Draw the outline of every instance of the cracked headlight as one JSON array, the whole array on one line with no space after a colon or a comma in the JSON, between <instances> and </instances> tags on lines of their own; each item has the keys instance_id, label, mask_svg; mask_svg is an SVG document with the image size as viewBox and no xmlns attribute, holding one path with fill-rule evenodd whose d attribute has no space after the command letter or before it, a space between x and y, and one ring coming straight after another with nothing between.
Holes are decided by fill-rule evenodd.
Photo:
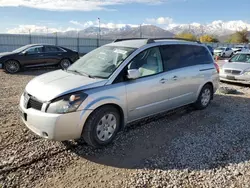
<instances>
[{"instance_id":1,"label":"cracked headlight","mask_svg":"<svg viewBox=\"0 0 250 188\"><path fill-rule=\"evenodd\" d=\"M48 107L46 111L48 113L52 113L61 114L68 113L76 111L81 104L87 97L88 95L82 92L76 92L78 93L74 93L63 96L56 99L52 100Z\"/></svg>"},{"instance_id":2,"label":"cracked headlight","mask_svg":"<svg viewBox=\"0 0 250 188\"><path fill-rule=\"evenodd\" d=\"M248 69L244 71L244 75L250 75L250 69Z\"/></svg>"}]
</instances>

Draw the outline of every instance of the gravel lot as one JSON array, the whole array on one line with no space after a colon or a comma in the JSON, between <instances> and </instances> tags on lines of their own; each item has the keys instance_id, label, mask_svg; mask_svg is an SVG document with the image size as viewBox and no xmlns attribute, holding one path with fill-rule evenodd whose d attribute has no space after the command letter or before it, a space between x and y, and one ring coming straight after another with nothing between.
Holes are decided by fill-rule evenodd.
<instances>
[{"instance_id":1,"label":"gravel lot","mask_svg":"<svg viewBox=\"0 0 250 188\"><path fill-rule=\"evenodd\" d=\"M220 85L238 89L238 95L225 95L218 92L210 106L204 111L195 111L190 107L182 108L170 113L162 114L150 119L131 125L120 134L114 144L104 149L93 149L81 142L55 142L42 139L36 136L27 129L21 121L18 114L18 106L19 98L26 84L35 76L51 70L52 69L27 71L16 75L10 75L0 71L0 170L0 188L11 187L130 187L238 187L250 187L250 111L250 90L247 86L222 84Z\"/></svg>"}]
</instances>

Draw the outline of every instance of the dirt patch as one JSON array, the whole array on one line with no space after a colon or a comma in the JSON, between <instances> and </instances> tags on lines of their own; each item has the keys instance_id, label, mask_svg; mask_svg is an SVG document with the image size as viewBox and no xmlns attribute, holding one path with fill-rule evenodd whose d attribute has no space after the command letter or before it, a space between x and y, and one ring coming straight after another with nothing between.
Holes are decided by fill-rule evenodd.
<instances>
[{"instance_id":1,"label":"dirt patch","mask_svg":"<svg viewBox=\"0 0 250 188\"><path fill-rule=\"evenodd\" d=\"M170 113L166 113L131 125L121 132L113 144L103 149L94 149L81 142L77 143L72 141L62 143L41 139L29 131L20 120L18 114L18 108L19 98L29 80L38 75L45 72L45 70L32 70L16 75L10 75L0 71L0 98L0 187L123 187L229 187L245 187L249 185L250 179L250 128L249 124L250 120L250 91L248 87L233 85L221 84L222 87L229 87L237 89L240 93L235 95L217 93L211 104L206 110L196 111L189 107L182 108Z\"/></svg>"}]
</instances>

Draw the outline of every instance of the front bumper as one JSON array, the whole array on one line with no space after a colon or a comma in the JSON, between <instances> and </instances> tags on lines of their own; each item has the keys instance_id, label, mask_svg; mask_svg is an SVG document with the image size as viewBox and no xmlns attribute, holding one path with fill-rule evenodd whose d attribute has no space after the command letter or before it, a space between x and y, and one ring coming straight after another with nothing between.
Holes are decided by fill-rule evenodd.
<instances>
[{"instance_id":1,"label":"front bumper","mask_svg":"<svg viewBox=\"0 0 250 188\"><path fill-rule=\"evenodd\" d=\"M77 111L75 112L64 114L53 114L47 113L30 108L28 109L24 108L24 98L22 94L20 101L19 108L22 115L21 117L25 125L32 131L36 134L44 138L50 139L58 141L62 141L66 140L77 139L81 137L82 130L85 123L88 117L92 111L90 110Z\"/></svg>"},{"instance_id":2,"label":"front bumper","mask_svg":"<svg viewBox=\"0 0 250 188\"><path fill-rule=\"evenodd\" d=\"M238 75L234 75L230 74L220 73L220 79L221 81L225 81L235 83L250 84L250 75L243 75L245 74Z\"/></svg>"}]
</instances>

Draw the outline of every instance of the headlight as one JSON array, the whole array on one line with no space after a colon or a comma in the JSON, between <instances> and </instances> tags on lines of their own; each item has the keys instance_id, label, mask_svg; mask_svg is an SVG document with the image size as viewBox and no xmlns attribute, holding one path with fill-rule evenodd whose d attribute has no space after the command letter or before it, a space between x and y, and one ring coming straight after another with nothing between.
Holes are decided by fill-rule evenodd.
<instances>
[{"instance_id":1,"label":"headlight","mask_svg":"<svg viewBox=\"0 0 250 188\"><path fill-rule=\"evenodd\" d=\"M87 97L87 94L80 92L76 92L78 93L75 93L63 96L56 99L51 102L48 107L46 112L49 113L51 113L62 114L76 111L77 109L81 104Z\"/></svg>"},{"instance_id":2,"label":"headlight","mask_svg":"<svg viewBox=\"0 0 250 188\"><path fill-rule=\"evenodd\" d=\"M250 70L246 70L244 73L244 75L250 75Z\"/></svg>"}]
</instances>

